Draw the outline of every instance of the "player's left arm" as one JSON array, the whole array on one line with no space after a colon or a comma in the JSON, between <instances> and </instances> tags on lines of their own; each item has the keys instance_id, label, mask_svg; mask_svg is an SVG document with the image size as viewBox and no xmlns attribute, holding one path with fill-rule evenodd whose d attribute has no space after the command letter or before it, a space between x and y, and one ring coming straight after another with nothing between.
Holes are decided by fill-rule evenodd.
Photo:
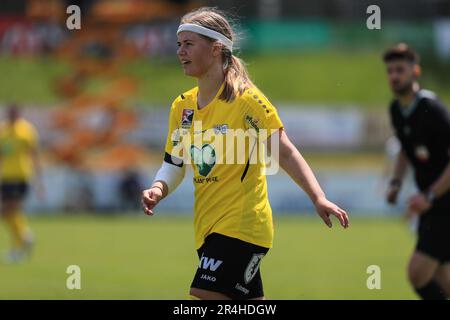
<instances>
[{"instance_id":1,"label":"player's left arm","mask_svg":"<svg viewBox=\"0 0 450 320\"><path fill-rule=\"evenodd\" d=\"M434 195L437 199L438 198L449 191L450 189L450 160L449 163L443 173L438 179L432 186L430 190ZM450 158L450 149L448 149L449 160Z\"/></svg>"},{"instance_id":2,"label":"player's left arm","mask_svg":"<svg viewBox=\"0 0 450 320\"><path fill-rule=\"evenodd\" d=\"M3 154L2 155L3 151L3 127L0 123L0 165L1 165Z\"/></svg>"},{"instance_id":3,"label":"player's left arm","mask_svg":"<svg viewBox=\"0 0 450 320\"><path fill-rule=\"evenodd\" d=\"M31 125L27 130L27 138L28 148L33 167L34 176L33 183L38 196L40 199L44 199L45 191L42 178L42 165L39 150L39 135L36 129Z\"/></svg>"},{"instance_id":4,"label":"player's left arm","mask_svg":"<svg viewBox=\"0 0 450 320\"><path fill-rule=\"evenodd\" d=\"M308 195L315 206L317 213L329 227L332 227L332 223L330 219L330 215L333 215L337 217L344 228L349 227L349 220L348 215L345 210L342 209L327 199L314 174L310 167L297 148L292 143L283 129L281 129L273 135L278 135L279 147L279 164L289 175ZM270 143L267 144L270 150Z\"/></svg>"},{"instance_id":5,"label":"player's left arm","mask_svg":"<svg viewBox=\"0 0 450 320\"><path fill-rule=\"evenodd\" d=\"M433 201L450 191L450 114L444 105L430 110L432 117L432 127L437 138L442 139L447 148L448 160L448 164L442 173L426 192L415 195L409 199L409 209L414 212L422 213L431 208Z\"/></svg>"},{"instance_id":6,"label":"player's left arm","mask_svg":"<svg viewBox=\"0 0 450 320\"><path fill-rule=\"evenodd\" d=\"M429 191L437 198L439 198L450 190L450 113L447 108L442 104L441 107L435 109L435 119L433 122L433 126L436 130L436 134L439 138L443 139L444 145L447 147L448 163L446 168L441 175L435 182L431 187Z\"/></svg>"},{"instance_id":7,"label":"player's left arm","mask_svg":"<svg viewBox=\"0 0 450 320\"><path fill-rule=\"evenodd\" d=\"M413 196L409 199L408 205L410 214L417 213L422 213L426 211L431 208L433 201L440 198L441 196L450 191L450 161L449 163L443 172L440 176L427 192L417 194ZM450 148L448 151L450 159Z\"/></svg>"},{"instance_id":8,"label":"player's left arm","mask_svg":"<svg viewBox=\"0 0 450 320\"><path fill-rule=\"evenodd\" d=\"M40 157L39 152L37 148L32 148L32 150L30 151L34 169L35 177L35 181L34 182L36 186L37 195L42 199L43 198L45 193L45 189L43 184L42 173L42 166Z\"/></svg>"},{"instance_id":9,"label":"player's left arm","mask_svg":"<svg viewBox=\"0 0 450 320\"><path fill-rule=\"evenodd\" d=\"M1 145L0 147L0 167L1 169L2 162L2 158ZM0 184L1 182L1 171L0 173Z\"/></svg>"}]
</instances>

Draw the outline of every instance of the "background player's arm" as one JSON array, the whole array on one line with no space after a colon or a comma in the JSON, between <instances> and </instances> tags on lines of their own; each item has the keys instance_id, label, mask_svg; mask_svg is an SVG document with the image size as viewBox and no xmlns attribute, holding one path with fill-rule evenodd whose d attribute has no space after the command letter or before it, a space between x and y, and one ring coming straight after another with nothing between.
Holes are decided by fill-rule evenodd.
<instances>
[{"instance_id":1,"label":"background player's arm","mask_svg":"<svg viewBox=\"0 0 450 320\"><path fill-rule=\"evenodd\" d=\"M0 138L0 169L1 171L2 161L2 156L3 158L2 152L3 148L2 145L2 141ZM0 172L0 181L1 183L2 173L2 172ZM1 131L1 127L0 129Z\"/></svg>"},{"instance_id":2,"label":"background player's arm","mask_svg":"<svg viewBox=\"0 0 450 320\"><path fill-rule=\"evenodd\" d=\"M392 178L390 182L386 198L389 204L395 204L397 200L399 192L401 188L402 182L409 166L409 162L403 149L398 154L394 165L394 169L393 173Z\"/></svg>"},{"instance_id":3,"label":"background player's arm","mask_svg":"<svg viewBox=\"0 0 450 320\"><path fill-rule=\"evenodd\" d=\"M446 107L442 105L440 108L431 109L435 111L433 123L433 127L436 131L436 135L441 139L444 139L445 144L447 145L448 159L448 164L446 168L439 178L435 182L431 187L430 191L438 198L450 190L450 113Z\"/></svg>"},{"instance_id":4,"label":"background player's arm","mask_svg":"<svg viewBox=\"0 0 450 320\"><path fill-rule=\"evenodd\" d=\"M404 151L405 150L401 150L398 154L396 160L394 168L393 177L393 179L400 180L398 181L403 181L403 179L407 171L409 164L408 160Z\"/></svg>"},{"instance_id":5,"label":"background player's arm","mask_svg":"<svg viewBox=\"0 0 450 320\"><path fill-rule=\"evenodd\" d=\"M427 193L419 193L411 197L408 202L408 209L407 218L414 214L421 214L431 208L434 198L438 198L450 190L450 160L449 163L444 171L434 184L430 188ZM434 195L432 199L430 196L430 192ZM449 151L449 157L450 155L450 149Z\"/></svg>"},{"instance_id":6,"label":"background player's arm","mask_svg":"<svg viewBox=\"0 0 450 320\"><path fill-rule=\"evenodd\" d=\"M330 218L330 214L336 216L339 220L342 226L346 228L349 224L347 213L332 202L328 201L313 172L303 157L294 145L292 144L284 130L280 129L278 132L279 138L279 164L289 175L308 195L314 204L319 215L330 228L332 225ZM270 142L268 145L270 151Z\"/></svg>"},{"instance_id":7,"label":"background player's arm","mask_svg":"<svg viewBox=\"0 0 450 320\"><path fill-rule=\"evenodd\" d=\"M438 198L450 190L450 161L446 168L442 174L438 179L432 186L429 190L434 193L434 195ZM450 149L448 150L449 158L450 159Z\"/></svg>"},{"instance_id":8,"label":"background player's arm","mask_svg":"<svg viewBox=\"0 0 450 320\"><path fill-rule=\"evenodd\" d=\"M450 115L445 106L440 105L428 109L432 112L429 112L430 121L435 138L436 139L441 139L443 143L447 146L448 160L446 167L438 179L434 182L426 193L419 193L411 197L408 203L409 211L421 214L431 208L434 198L438 198L447 192L450 188Z\"/></svg>"},{"instance_id":9,"label":"background player's arm","mask_svg":"<svg viewBox=\"0 0 450 320\"><path fill-rule=\"evenodd\" d=\"M33 148L31 151L31 156L34 168L36 179L35 184L36 182L36 189L38 197L43 198L45 193L45 191L42 179L42 167L39 154L37 148Z\"/></svg>"},{"instance_id":10,"label":"background player's arm","mask_svg":"<svg viewBox=\"0 0 450 320\"><path fill-rule=\"evenodd\" d=\"M41 169L41 163L38 151L36 148L34 148L30 151L34 169L34 171L37 177L41 177L42 170Z\"/></svg>"}]
</instances>

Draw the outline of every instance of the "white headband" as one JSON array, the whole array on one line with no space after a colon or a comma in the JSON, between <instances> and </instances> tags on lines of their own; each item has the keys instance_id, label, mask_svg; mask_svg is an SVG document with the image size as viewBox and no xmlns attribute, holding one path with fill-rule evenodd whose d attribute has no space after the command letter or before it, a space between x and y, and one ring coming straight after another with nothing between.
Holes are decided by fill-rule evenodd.
<instances>
[{"instance_id":1,"label":"white headband","mask_svg":"<svg viewBox=\"0 0 450 320\"><path fill-rule=\"evenodd\" d=\"M203 35L216 40L222 43L225 47L231 51L232 51L233 47L233 41L227 38L227 37L220 33L205 27L196 24L186 23L180 25L177 31L177 34L184 31L188 31Z\"/></svg>"}]
</instances>

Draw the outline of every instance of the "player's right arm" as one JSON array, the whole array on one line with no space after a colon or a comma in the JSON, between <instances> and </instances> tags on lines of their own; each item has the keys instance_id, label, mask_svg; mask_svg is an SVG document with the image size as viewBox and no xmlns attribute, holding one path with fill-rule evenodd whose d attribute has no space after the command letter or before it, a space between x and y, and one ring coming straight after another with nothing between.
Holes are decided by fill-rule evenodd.
<instances>
[{"instance_id":1,"label":"player's right arm","mask_svg":"<svg viewBox=\"0 0 450 320\"><path fill-rule=\"evenodd\" d=\"M395 204L397 200L399 192L400 192L404 177L407 171L409 164L408 160L404 151L405 150L401 150L398 154L395 162L393 174L390 180L386 197L387 202L391 204Z\"/></svg>"},{"instance_id":2,"label":"player's right arm","mask_svg":"<svg viewBox=\"0 0 450 320\"><path fill-rule=\"evenodd\" d=\"M279 144L279 164L293 180L295 182L301 187L310 198L314 205L317 213L323 220L327 226L331 228L332 226L330 215L336 216L344 228L349 227L349 220L347 212L336 205L327 199L313 172L299 151L292 143L283 129L280 129L278 134Z\"/></svg>"},{"instance_id":3,"label":"player's right arm","mask_svg":"<svg viewBox=\"0 0 450 320\"><path fill-rule=\"evenodd\" d=\"M176 107L176 103L175 101L171 108L169 119L169 128L165 148L165 155L162 165L158 171L150 188L143 191L141 203L144 211L147 215L153 215L153 209L160 201L176 189L183 179L185 174L185 165L182 159L182 151L179 132L181 125L178 120L179 119Z\"/></svg>"}]
</instances>

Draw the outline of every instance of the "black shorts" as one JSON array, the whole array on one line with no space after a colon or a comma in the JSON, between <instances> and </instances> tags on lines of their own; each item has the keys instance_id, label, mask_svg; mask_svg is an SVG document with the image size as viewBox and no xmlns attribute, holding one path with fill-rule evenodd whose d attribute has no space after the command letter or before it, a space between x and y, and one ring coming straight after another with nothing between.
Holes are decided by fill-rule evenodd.
<instances>
[{"instance_id":1,"label":"black shorts","mask_svg":"<svg viewBox=\"0 0 450 320\"><path fill-rule=\"evenodd\" d=\"M269 249L246 242L241 240L216 233L212 233L206 238L204 243L201 248L197 250L200 261L191 288L197 288L221 293L232 299L250 299L264 296L262 281L259 267L262 259Z\"/></svg>"},{"instance_id":2,"label":"black shorts","mask_svg":"<svg viewBox=\"0 0 450 320\"><path fill-rule=\"evenodd\" d=\"M450 212L445 212L445 214L438 214L430 211L420 216L418 232L418 241L416 246L416 250L428 255L442 263L450 262Z\"/></svg>"},{"instance_id":3,"label":"black shorts","mask_svg":"<svg viewBox=\"0 0 450 320\"><path fill-rule=\"evenodd\" d=\"M28 191L29 187L28 183L23 181L18 181L20 182L5 182L1 183L0 188L0 197L2 201L9 200L23 200L25 197Z\"/></svg>"}]
</instances>

